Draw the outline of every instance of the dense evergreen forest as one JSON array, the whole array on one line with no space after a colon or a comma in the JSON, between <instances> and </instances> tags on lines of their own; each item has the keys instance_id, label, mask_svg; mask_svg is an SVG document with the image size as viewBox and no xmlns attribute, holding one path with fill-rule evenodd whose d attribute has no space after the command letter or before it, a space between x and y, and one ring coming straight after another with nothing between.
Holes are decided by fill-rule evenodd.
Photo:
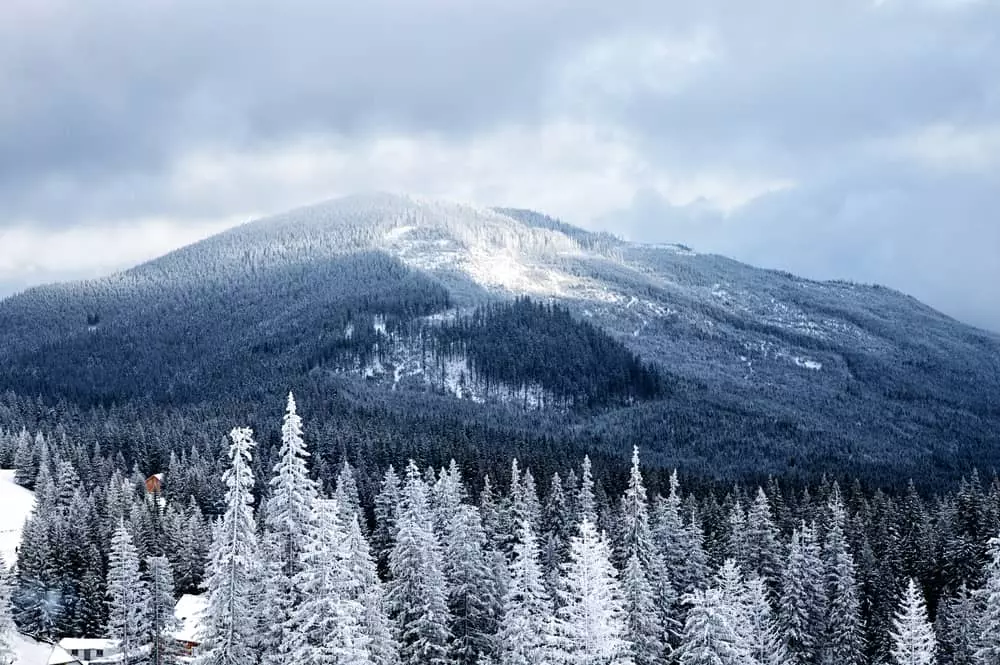
<instances>
[{"instance_id":1,"label":"dense evergreen forest","mask_svg":"<svg viewBox=\"0 0 1000 665\"><path fill-rule=\"evenodd\" d=\"M11 580L12 614L21 630L38 636L111 635L139 661L156 653L170 662L170 619L161 612L169 597L204 590L210 599L199 663L330 663L388 665L667 664L993 664L1000 648L1000 481L971 474L955 490L923 495L913 486L895 493L830 479L806 486L772 479L759 486L704 483L641 467L638 449L629 468L618 468L610 457L534 465L507 455L467 467L409 450L397 450L392 464L375 463L346 443L321 453L310 441L323 436L301 420L291 396L278 435L258 441L250 428L175 450L159 461L154 440L139 441L141 427L118 432L104 420L105 436L75 438L85 429L0 432L0 466L17 468L16 481L36 491L37 508L27 525ZM143 481L152 470L165 472L163 495L149 495ZM127 460L123 450L146 451Z\"/></svg>"}]
</instances>

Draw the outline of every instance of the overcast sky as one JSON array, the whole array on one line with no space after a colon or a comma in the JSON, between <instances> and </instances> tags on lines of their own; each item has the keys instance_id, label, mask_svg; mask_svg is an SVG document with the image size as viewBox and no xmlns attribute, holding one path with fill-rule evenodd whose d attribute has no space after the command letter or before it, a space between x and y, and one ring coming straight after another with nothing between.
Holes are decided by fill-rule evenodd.
<instances>
[{"instance_id":1,"label":"overcast sky","mask_svg":"<svg viewBox=\"0 0 1000 665\"><path fill-rule=\"evenodd\" d=\"M92 274L136 262L252 217L348 193L381 190L538 209L584 227L610 230L633 240L677 242L817 278L846 278L898 287L965 321L1000 329L1000 0L353 0L217 1L187 0L3 0L0 4L0 294L36 282Z\"/></svg>"}]
</instances>

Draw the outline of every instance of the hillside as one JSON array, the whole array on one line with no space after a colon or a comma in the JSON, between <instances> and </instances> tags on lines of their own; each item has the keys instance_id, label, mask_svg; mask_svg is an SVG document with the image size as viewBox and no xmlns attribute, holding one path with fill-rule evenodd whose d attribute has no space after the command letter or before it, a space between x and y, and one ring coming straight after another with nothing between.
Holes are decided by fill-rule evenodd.
<instances>
[{"instance_id":1,"label":"hillside","mask_svg":"<svg viewBox=\"0 0 1000 665\"><path fill-rule=\"evenodd\" d=\"M650 451L649 461L722 477L774 473L860 472L881 479L914 473L929 464L947 478L977 465L989 471L1000 463L1000 338L950 319L907 296L879 287L804 280L673 245L639 245L584 231L528 210L491 210L384 195L343 199L256 221L105 279L34 288L0 302L0 390L79 406L135 404L149 410L247 409L252 400L270 400L290 387L306 393L321 413L346 409L413 434L413 421L431 419L436 437L458 425L483 427L497 446L535 436L558 448L588 448L622 455L635 442ZM521 312L495 309L519 296L531 299Z\"/></svg>"}]
</instances>

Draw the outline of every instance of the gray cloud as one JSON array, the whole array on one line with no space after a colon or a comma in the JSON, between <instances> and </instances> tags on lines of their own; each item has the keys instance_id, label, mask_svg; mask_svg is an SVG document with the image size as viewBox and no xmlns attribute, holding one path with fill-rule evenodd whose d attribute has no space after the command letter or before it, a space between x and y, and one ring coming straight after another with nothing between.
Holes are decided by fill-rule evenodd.
<instances>
[{"instance_id":1,"label":"gray cloud","mask_svg":"<svg viewBox=\"0 0 1000 665\"><path fill-rule=\"evenodd\" d=\"M1000 276L988 249L1000 247L995 216L1000 169L1000 3L995 0L763 0L749 4L732 0L549 0L413 0L242 2L13 0L0 4L0 228L25 224L54 230L151 218L190 223L307 202L299 198L341 188L413 184L444 193L464 170L490 178L479 188L464 182L456 192L489 192L489 203L524 205L525 178L564 187L574 159L585 154L583 193L550 199L581 198L580 207L547 212L577 215L568 221L610 227L640 239L679 240L755 262L814 275L877 281L911 292L960 317L1000 329L999 297L981 285ZM597 148L573 151L563 139L553 146L565 155L539 154L524 137L564 122L593 129L607 155L608 173L594 166ZM270 171L245 167L241 161L260 162L324 145L324 158L294 162L301 168L323 169L338 156L340 167L282 181L263 194ZM434 146L435 158L399 167L394 153L372 158L372 146L388 136ZM501 145L512 126L527 146L522 165ZM721 210L762 194L762 182L788 185L724 214ZM630 205L608 203L628 188L637 194ZM207 178L196 172L202 155L214 155ZM593 190L613 172L614 180L599 197ZM686 206L685 193L707 199ZM593 220L580 217L579 208L592 210Z\"/></svg>"}]
</instances>

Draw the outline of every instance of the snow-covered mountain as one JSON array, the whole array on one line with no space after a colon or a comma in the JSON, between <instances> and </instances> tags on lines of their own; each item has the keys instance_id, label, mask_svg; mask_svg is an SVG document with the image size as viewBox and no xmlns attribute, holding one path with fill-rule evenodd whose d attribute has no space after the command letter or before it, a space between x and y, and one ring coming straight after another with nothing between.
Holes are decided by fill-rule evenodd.
<instances>
[{"instance_id":1,"label":"snow-covered mountain","mask_svg":"<svg viewBox=\"0 0 1000 665\"><path fill-rule=\"evenodd\" d=\"M0 302L0 388L87 400L205 401L207 392L249 385L289 385L302 376L352 378L388 395L444 392L474 402L506 402L515 407L558 411L561 428L655 445L672 461L704 457L708 446L746 455L743 461L765 472L824 459L879 465L899 457L959 465L1000 459L1000 338L961 324L900 293L880 287L799 279L675 245L642 245L584 231L531 211L488 209L388 195L346 198L255 221L106 279L36 288ZM519 296L565 308L581 328L567 334L565 373L620 374L630 361L617 351L606 351L616 360L583 367L591 327L659 372L663 389L618 392L613 404L566 397L566 377L551 381L554 364L534 362L514 371L510 352L492 343L512 318L469 324L484 305L507 302ZM526 337L517 341L550 361L560 346L542 350L542 340ZM610 379L593 389L601 394L622 382ZM561 336L565 322L546 329L548 337ZM471 342L470 325L490 330Z\"/></svg>"}]
</instances>

